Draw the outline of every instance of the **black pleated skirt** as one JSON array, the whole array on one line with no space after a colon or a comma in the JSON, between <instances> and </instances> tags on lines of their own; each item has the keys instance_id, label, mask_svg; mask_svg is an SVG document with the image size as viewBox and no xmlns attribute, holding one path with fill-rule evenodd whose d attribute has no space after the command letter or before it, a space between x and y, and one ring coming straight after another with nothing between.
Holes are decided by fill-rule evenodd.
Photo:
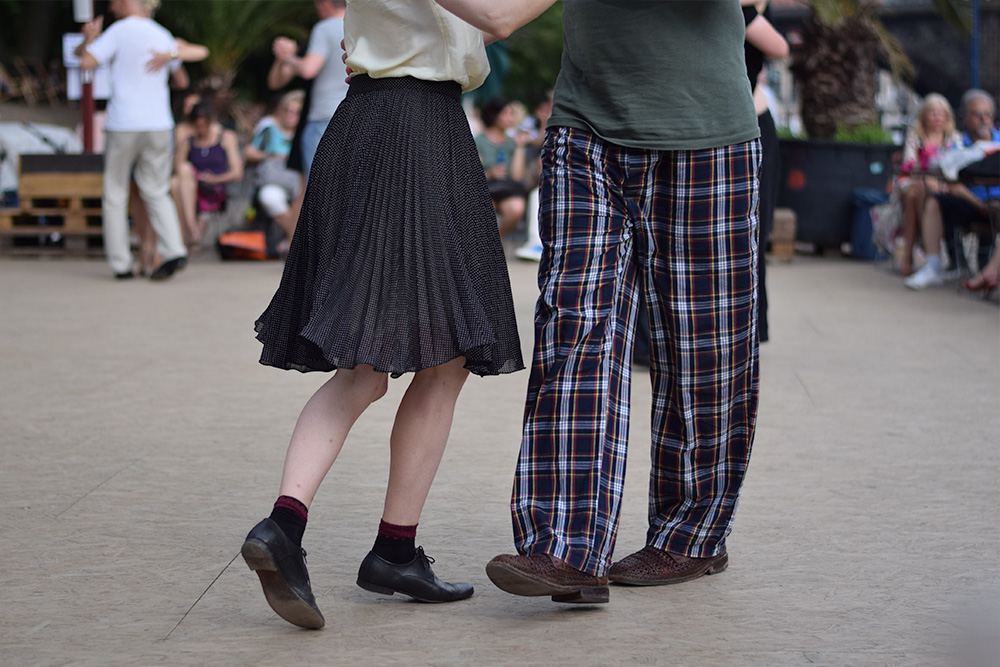
<instances>
[{"instance_id":1,"label":"black pleated skirt","mask_svg":"<svg viewBox=\"0 0 1000 667\"><path fill-rule=\"evenodd\" d=\"M280 284L268 307L256 322L257 337L263 344L261 364L302 371L328 371L365 364L394 375L422 370L464 356L468 370L481 376L507 373L523 368L505 259L483 170L461 105L459 84L451 82L429 82L411 78L374 79L357 75L320 142Z\"/></svg>"}]
</instances>

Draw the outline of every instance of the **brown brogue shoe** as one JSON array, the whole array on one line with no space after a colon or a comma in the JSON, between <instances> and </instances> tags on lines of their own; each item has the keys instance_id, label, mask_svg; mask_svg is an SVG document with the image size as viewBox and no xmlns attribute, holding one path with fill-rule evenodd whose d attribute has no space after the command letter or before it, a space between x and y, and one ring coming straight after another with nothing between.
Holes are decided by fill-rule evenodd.
<instances>
[{"instance_id":1,"label":"brown brogue shoe","mask_svg":"<svg viewBox=\"0 0 1000 667\"><path fill-rule=\"evenodd\" d=\"M728 556L725 550L713 557L701 558L693 558L672 554L651 546L647 546L612 565L608 573L610 581L620 584L643 586L668 585L692 580L707 574L716 574L726 569L728 565Z\"/></svg>"},{"instance_id":2,"label":"brown brogue shoe","mask_svg":"<svg viewBox=\"0 0 1000 667\"><path fill-rule=\"evenodd\" d=\"M500 589L516 595L527 596L551 596L553 601L569 603L606 603L609 599L608 578L591 575L571 567L561 560L544 553L529 556L517 555L500 555L491 560L486 567L487 576Z\"/></svg>"}]
</instances>

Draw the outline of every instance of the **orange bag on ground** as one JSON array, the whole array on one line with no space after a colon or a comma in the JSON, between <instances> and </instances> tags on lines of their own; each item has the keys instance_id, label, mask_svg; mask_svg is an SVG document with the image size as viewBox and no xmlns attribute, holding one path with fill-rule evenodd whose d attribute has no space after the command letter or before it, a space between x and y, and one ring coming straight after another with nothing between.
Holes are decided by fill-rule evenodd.
<instances>
[{"instance_id":1,"label":"orange bag on ground","mask_svg":"<svg viewBox=\"0 0 1000 667\"><path fill-rule=\"evenodd\" d=\"M217 242L217 249L222 260L250 260L263 261L277 259L279 254L273 249L269 248L266 236L264 231L234 231L221 234Z\"/></svg>"}]
</instances>

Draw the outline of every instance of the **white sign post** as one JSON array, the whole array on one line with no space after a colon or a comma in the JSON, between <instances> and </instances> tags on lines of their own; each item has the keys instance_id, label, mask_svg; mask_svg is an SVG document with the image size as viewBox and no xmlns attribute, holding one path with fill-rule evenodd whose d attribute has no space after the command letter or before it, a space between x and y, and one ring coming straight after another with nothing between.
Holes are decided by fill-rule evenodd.
<instances>
[{"instance_id":1,"label":"white sign post","mask_svg":"<svg viewBox=\"0 0 1000 667\"><path fill-rule=\"evenodd\" d=\"M82 73L81 100L81 119L83 130L84 153L93 153L93 119L94 115L93 72L82 72L79 68L79 62L77 62L76 72L79 77ZM93 0L73 0L74 21L78 23L86 23L94 19ZM72 49L66 54L66 41L64 37L64 60L68 60L67 55L72 56ZM67 92L70 87L69 75L70 69L68 68Z\"/></svg>"}]
</instances>

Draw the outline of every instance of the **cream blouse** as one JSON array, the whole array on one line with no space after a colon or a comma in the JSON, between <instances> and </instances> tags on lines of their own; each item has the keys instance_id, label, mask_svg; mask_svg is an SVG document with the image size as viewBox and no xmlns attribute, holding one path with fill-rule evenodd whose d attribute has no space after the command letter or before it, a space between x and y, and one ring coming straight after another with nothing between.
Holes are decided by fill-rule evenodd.
<instances>
[{"instance_id":1,"label":"cream blouse","mask_svg":"<svg viewBox=\"0 0 1000 667\"><path fill-rule=\"evenodd\" d=\"M429 81L456 81L466 93L480 86L490 71L481 31L442 8L432 0L348 0L344 23L347 64L355 74L365 73L374 78L410 76Z\"/></svg>"}]
</instances>

